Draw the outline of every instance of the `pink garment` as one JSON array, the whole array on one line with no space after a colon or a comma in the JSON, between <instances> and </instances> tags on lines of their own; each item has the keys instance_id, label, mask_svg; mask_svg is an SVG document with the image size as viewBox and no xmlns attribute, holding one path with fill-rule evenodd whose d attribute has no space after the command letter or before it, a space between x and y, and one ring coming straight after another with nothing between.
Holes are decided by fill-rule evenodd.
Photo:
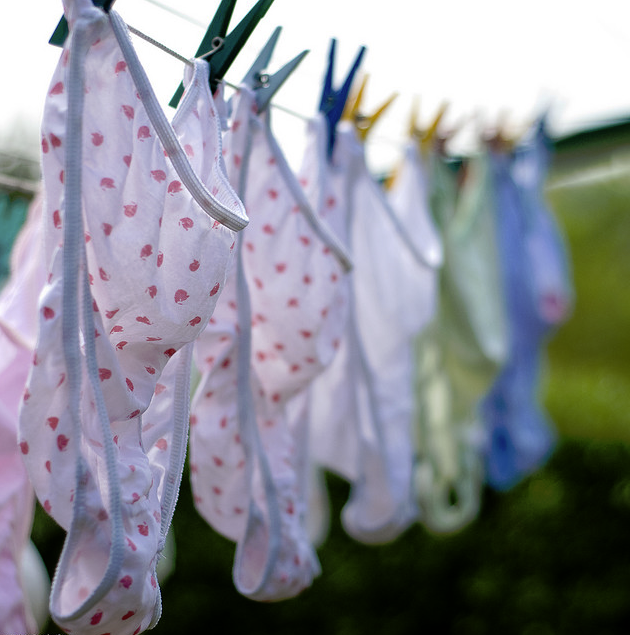
<instances>
[{"instance_id":1,"label":"pink garment","mask_svg":"<svg viewBox=\"0 0 630 635\"><path fill-rule=\"evenodd\" d=\"M240 189L251 223L239 238L238 255L217 310L195 345L195 354L202 378L193 399L191 437L191 479L197 510L216 530L237 543L233 580L239 592L255 600L278 600L294 596L306 587L319 572L319 564L305 527L306 510L300 471L304 458L306 435L288 425L285 404L330 363L336 351L345 320L346 298L344 267L348 262L342 248L312 211L271 132L268 112L256 115L254 93L243 87L234 97L232 125L225 138L225 157L231 182Z\"/></svg>"},{"instance_id":2,"label":"pink garment","mask_svg":"<svg viewBox=\"0 0 630 635\"><path fill-rule=\"evenodd\" d=\"M52 617L64 630L99 635L104 632L131 635L154 626L162 611L155 569L166 539L181 477L187 430L187 403L152 404L153 395L170 386L170 395L186 389L190 344L206 325L222 289L236 233L210 216L220 217L235 228L246 225L245 212L223 173L219 122L208 83L208 64L199 61L185 79L187 90L171 128L159 106L129 40L124 23L114 11L106 15L88 0L68 0L66 10L71 33L48 90L42 126L43 171L46 202L44 211L47 281L40 299L38 346L21 407L20 440L29 475L42 506L68 533L53 582L50 603Z\"/></svg>"},{"instance_id":3,"label":"pink garment","mask_svg":"<svg viewBox=\"0 0 630 635\"><path fill-rule=\"evenodd\" d=\"M301 175L310 199L323 201L330 223L343 232L351 251L354 267L351 277L350 317L335 360L310 388L310 412L313 461L320 467L334 471L352 484L351 497L343 509L342 522L348 534L365 543L380 543L393 540L415 519L417 512L413 499L412 482L413 453L411 426L415 414L413 342L430 318L434 304L434 268L441 264L441 247L437 236L422 216L412 219L408 227L392 209L366 166L363 147L349 123L343 123L338 127L333 160L326 164L324 151L325 123L321 118L312 123L310 145L306 152Z\"/></svg>"},{"instance_id":4,"label":"pink garment","mask_svg":"<svg viewBox=\"0 0 630 635\"><path fill-rule=\"evenodd\" d=\"M30 205L26 222L16 240L11 255L11 275L0 296L0 581L0 625L3 633L33 633L38 631L20 575L20 562L30 534L33 514L34 496L17 442L18 424L18 411L32 359L37 335L37 298L45 280L45 270L40 256L42 247L41 222L42 200L38 195Z\"/></svg>"}]
</instances>

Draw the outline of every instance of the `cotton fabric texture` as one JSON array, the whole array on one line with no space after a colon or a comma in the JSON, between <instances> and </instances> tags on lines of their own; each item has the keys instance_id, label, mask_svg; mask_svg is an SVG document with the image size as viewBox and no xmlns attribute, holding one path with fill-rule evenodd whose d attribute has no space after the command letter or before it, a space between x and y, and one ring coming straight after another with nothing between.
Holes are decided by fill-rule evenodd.
<instances>
[{"instance_id":1,"label":"cotton fabric texture","mask_svg":"<svg viewBox=\"0 0 630 635\"><path fill-rule=\"evenodd\" d=\"M18 413L28 374L31 367L37 336L37 303L39 292L44 285L46 272L40 257L43 244L41 230L42 199L38 194L29 207L26 222L18 235L11 254L10 276L0 295L0 567L0 577L3 581L0 597L0 622L5 632L19 633L36 632L43 626L45 614L35 614L28 595L28 588L22 575L21 568L30 535L34 508L34 493L21 457L29 448L24 443L18 444Z\"/></svg>"},{"instance_id":2,"label":"cotton fabric texture","mask_svg":"<svg viewBox=\"0 0 630 635\"><path fill-rule=\"evenodd\" d=\"M292 597L308 586L321 569L305 526L306 506L302 473L306 453L304 428L299 425L290 426L286 407L334 358L344 324L347 304L344 283L347 255L332 233L313 212L270 131L269 112L257 113L255 94L244 85L233 98L231 125L225 136L225 159L230 179L247 206L250 225L239 237L236 259L229 274L223 296L212 319L195 345L195 358L202 376L193 400L191 438L191 479L197 510L216 530L237 543L233 575L237 591L252 599L270 601Z\"/></svg>"},{"instance_id":3,"label":"cotton fabric texture","mask_svg":"<svg viewBox=\"0 0 630 635\"><path fill-rule=\"evenodd\" d=\"M50 607L53 618L64 630L99 634L106 631L132 635L155 625L162 611L155 571L171 520L183 465L188 420L187 403L177 403L177 391L186 390L188 345L200 333L211 315L222 288L236 233L208 214L231 220L236 227L247 224L243 206L228 184L222 163L219 121L208 86L207 64L198 62L187 78L187 91L171 127L160 110L120 17L113 11L106 15L87 0L70 0L64 5L71 32L49 87L42 125L42 162L45 196L44 221L46 281L40 300L38 341L20 412L20 440L31 482L43 507L68 533L52 585ZM166 408L151 401L167 387L175 397Z\"/></svg>"},{"instance_id":4,"label":"cotton fabric texture","mask_svg":"<svg viewBox=\"0 0 630 635\"><path fill-rule=\"evenodd\" d=\"M509 322L510 344L508 359L481 406L488 436L485 457L486 481L495 490L508 490L543 465L555 447L556 435L554 425L541 402L541 371L545 346L556 327L568 318L573 295L568 262L561 234L544 200L543 188L549 162L548 142L542 121L534 126L529 136L512 155L492 155L492 166L497 198L497 224L504 299Z\"/></svg>"},{"instance_id":5,"label":"cotton fabric texture","mask_svg":"<svg viewBox=\"0 0 630 635\"><path fill-rule=\"evenodd\" d=\"M485 441L483 425L478 412L478 403L488 390L506 359L508 343L507 324L499 276L492 184L487 156L483 154L470 159L462 186L458 189L456 172L437 154L430 158L431 208L444 240L444 264L440 273L438 310L434 321L421 336L418 345L417 388L421 405L416 431L418 462L415 469L415 487L424 525L439 534L459 530L474 519L478 514L484 477L482 451Z\"/></svg>"},{"instance_id":6,"label":"cotton fabric texture","mask_svg":"<svg viewBox=\"0 0 630 635\"><path fill-rule=\"evenodd\" d=\"M333 363L312 385L309 396L312 457L317 468L331 470L351 483L350 498L342 511L342 522L347 533L357 540L370 544L392 541L416 518L417 511L412 489L414 455L411 439L411 429L415 411L412 343L430 315L431 285L427 270L439 265L439 252L425 235L417 236L414 227L410 232L393 210L367 168L363 147L348 121L338 126L332 161L327 162L325 151L326 128L324 119L320 118L311 124L311 138L300 175L310 198L325 211L325 217L346 241L354 263L351 280L349 321ZM325 507L314 507L311 513L320 516L311 523L322 533L325 522ZM312 500L323 500L321 490Z\"/></svg>"}]
</instances>

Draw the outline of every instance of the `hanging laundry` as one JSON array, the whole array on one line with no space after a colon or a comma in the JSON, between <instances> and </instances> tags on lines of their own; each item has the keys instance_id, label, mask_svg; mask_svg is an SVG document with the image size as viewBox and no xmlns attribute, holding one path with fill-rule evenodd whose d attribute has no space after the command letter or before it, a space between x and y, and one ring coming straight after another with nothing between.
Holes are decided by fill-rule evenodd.
<instances>
[{"instance_id":1,"label":"hanging laundry","mask_svg":"<svg viewBox=\"0 0 630 635\"><path fill-rule=\"evenodd\" d=\"M305 434L299 426L289 427L285 405L333 360L344 325L347 306L344 278L349 262L342 246L310 208L271 131L269 111L257 114L255 95L246 85L232 99L232 121L224 139L224 154L230 180L239 191L247 207L250 224L238 241L237 254L217 310L195 345L195 358L202 376L193 398L191 436L191 479L196 509L216 530L237 543L233 575L236 588L242 594L254 600L278 600L294 596L308 586L321 569L305 527L306 508L300 471L303 462Z\"/></svg>"},{"instance_id":2,"label":"hanging laundry","mask_svg":"<svg viewBox=\"0 0 630 635\"><path fill-rule=\"evenodd\" d=\"M519 191L522 204L526 210L527 228L525 243L531 261L537 264L532 270L534 288L538 291L539 303L539 312L547 323L556 328L569 319L575 302L575 292L568 245L562 231L545 199L545 186L552 160L552 145L547 128L546 116L542 116L532 127L529 133L516 150L512 174Z\"/></svg>"},{"instance_id":3,"label":"hanging laundry","mask_svg":"<svg viewBox=\"0 0 630 635\"><path fill-rule=\"evenodd\" d=\"M44 285L46 272L40 256L43 240L41 229L42 196L37 196L29 207L27 220L16 240L11 255L11 275L0 297L0 577L3 581L3 591L0 595L0 624L6 633L38 633L44 626L47 616L46 601L43 607L35 606L21 568L26 557L34 509L34 494L21 455L26 446L18 446L18 409L31 365L37 337L37 298ZM49 583L46 575L42 578L40 573L39 577L45 588Z\"/></svg>"},{"instance_id":4,"label":"hanging laundry","mask_svg":"<svg viewBox=\"0 0 630 635\"><path fill-rule=\"evenodd\" d=\"M128 635L153 627L161 615L161 600L155 570L168 530L181 476L188 412L180 407L170 422L142 417L161 381L182 373L161 372L177 359L205 326L221 293L237 230L247 224L244 209L229 184L222 165L220 127L209 88L207 63L198 61L185 77L188 90L170 127L131 45L124 23L115 12L104 13L87 0L70 0L64 5L71 32L48 90L42 124L46 285L40 297L38 342L20 413L20 445L34 490L45 510L68 532L51 589L50 615L64 630L99 635L105 631Z\"/></svg>"},{"instance_id":5,"label":"hanging laundry","mask_svg":"<svg viewBox=\"0 0 630 635\"><path fill-rule=\"evenodd\" d=\"M396 212L407 233L412 236L418 249L428 261L435 263L435 268L421 268L416 273L416 280L412 281L416 289L420 289L423 297L422 312L419 317L421 324L428 325L436 313L438 273L443 261L443 253L442 240L430 210L430 189L427 179L427 171L418 144L413 140L405 146L403 160L394 182L388 193L388 199L391 206Z\"/></svg>"},{"instance_id":6,"label":"hanging laundry","mask_svg":"<svg viewBox=\"0 0 630 635\"><path fill-rule=\"evenodd\" d=\"M408 143L404 150L403 160L396 173L394 182L389 191L389 200L403 221L410 235L415 235L425 241L424 252L431 250L439 254L440 264L443 260L442 240L432 216L430 206L430 188L425 164L426 158L421 151L421 144L415 139ZM425 300L421 322L427 328L434 318L437 310L438 294L439 270L435 268L417 272L416 286L423 289ZM421 401L417 400L413 413L414 422L424 415ZM412 424L412 442L415 448L418 443L418 439L413 442L416 427ZM417 344L411 343L410 350L412 355ZM418 521L422 519L422 511L419 507ZM412 372L415 379L415 368Z\"/></svg>"},{"instance_id":7,"label":"hanging laundry","mask_svg":"<svg viewBox=\"0 0 630 635\"><path fill-rule=\"evenodd\" d=\"M544 201L543 187L549 163L549 151L543 123L539 122L532 131L532 136L513 153L492 153L492 165L496 196L496 217L504 297L509 323L510 347L507 361L489 392L482 401L481 410L487 428L488 444L485 451L486 481L496 490L507 490L544 464L556 442L555 429L540 401L540 377L541 355L552 330L567 318L572 302L572 291L566 254L560 233Z\"/></svg>"},{"instance_id":8,"label":"hanging laundry","mask_svg":"<svg viewBox=\"0 0 630 635\"><path fill-rule=\"evenodd\" d=\"M365 161L364 149L352 124L343 121L337 128L332 159L328 162L326 153L328 134L326 122L320 115L310 126L310 139L301 172L307 194L315 204L323 200L324 217L347 242L355 265L351 277L350 316L338 353L330 367L314 381L309 394L310 406L312 459L319 468L333 471L351 483L351 496L342 513L343 528L355 539L368 543L393 541L415 518L417 513L412 494L413 450L411 440L411 427L415 409L412 345L413 340L426 323L431 297L427 297L426 270L439 265L440 255L435 242L422 233L421 226L404 227L387 202L379 186L370 174ZM321 519L312 521L314 526L322 528ZM323 499L322 492L313 495L314 500Z\"/></svg>"},{"instance_id":9,"label":"hanging laundry","mask_svg":"<svg viewBox=\"0 0 630 635\"><path fill-rule=\"evenodd\" d=\"M492 383L507 354L506 319L499 287L491 182L487 158L482 155L471 158L460 192L457 187L457 174L440 155L432 153L429 165L429 174L431 209L444 241L444 264L440 274L438 310L434 322L420 337L418 345L417 388L421 405L417 425L417 450L419 459L415 474L416 490L424 524L434 532L450 532L460 529L475 518L479 510L483 476L482 460L483 430L477 411L478 402Z\"/></svg>"}]
</instances>

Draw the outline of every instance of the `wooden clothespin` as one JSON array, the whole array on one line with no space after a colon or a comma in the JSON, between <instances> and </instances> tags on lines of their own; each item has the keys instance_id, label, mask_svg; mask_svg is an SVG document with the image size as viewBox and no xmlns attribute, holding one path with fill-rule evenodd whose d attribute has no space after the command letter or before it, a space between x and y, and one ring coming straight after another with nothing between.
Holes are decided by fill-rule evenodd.
<instances>
[{"instance_id":1,"label":"wooden clothespin","mask_svg":"<svg viewBox=\"0 0 630 635\"><path fill-rule=\"evenodd\" d=\"M419 126L418 119L419 109L418 105L419 101L416 97L412 104L412 109L410 114L409 131L409 136L417 141L418 145L418 151L422 154L426 154L433 145L437 137L438 129L450 105L446 100L440 105L432 121L426 129Z\"/></svg>"},{"instance_id":2,"label":"wooden clothespin","mask_svg":"<svg viewBox=\"0 0 630 635\"><path fill-rule=\"evenodd\" d=\"M428 128L422 128L419 123L419 99L416 95L413 99L410 113L408 131L408 137L416 142L419 155L426 155L431 148L436 147L439 143L443 148L442 139L437 133L440 124L449 106L448 102L442 103ZM398 175L399 166L396 166L385 181L383 186L387 189L391 189Z\"/></svg>"},{"instance_id":3,"label":"wooden clothespin","mask_svg":"<svg viewBox=\"0 0 630 635\"><path fill-rule=\"evenodd\" d=\"M375 111L370 115L366 115L361 111L361 107L365 90L369 76L366 74L363 78L360 86L356 94L349 99L344 110L343 119L353 123L358 136L361 141L365 141L370 131L385 111L397 97L398 93L394 93Z\"/></svg>"}]
</instances>

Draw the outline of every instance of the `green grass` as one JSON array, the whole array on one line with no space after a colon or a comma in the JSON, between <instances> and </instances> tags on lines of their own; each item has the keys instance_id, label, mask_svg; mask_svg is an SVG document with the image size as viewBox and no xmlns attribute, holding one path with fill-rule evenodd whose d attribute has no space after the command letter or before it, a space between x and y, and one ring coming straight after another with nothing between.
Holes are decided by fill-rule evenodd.
<instances>
[{"instance_id":1,"label":"green grass","mask_svg":"<svg viewBox=\"0 0 630 635\"><path fill-rule=\"evenodd\" d=\"M546 402L564 437L613 439L630 442L630 306L628 283L630 276L630 171L622 173L616 172L610 178L577 182L570 186L551 187L548 192L551 205L566 233L572 256L576 293L576 304L573 316L559 331L549 345L549 377L546 388Z\"/></svg>"}]
</instances>

